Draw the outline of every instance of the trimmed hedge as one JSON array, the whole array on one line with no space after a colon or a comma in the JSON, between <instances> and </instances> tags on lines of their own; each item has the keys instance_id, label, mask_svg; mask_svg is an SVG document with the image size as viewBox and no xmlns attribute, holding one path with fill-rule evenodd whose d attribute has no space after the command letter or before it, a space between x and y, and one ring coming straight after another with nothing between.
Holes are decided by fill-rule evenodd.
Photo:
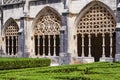
<instances>
[{"instance_id":1,"label":"trimmed hedge","mask_svg":"<svg viewBox=\"0 0 120 80\"><path fill-rule=\"evenodd\" d=\"M35 68L17 69L16 71L16 69L12 70L0 70L0 80L47 80L45 79L50 80L120 80L120 63L116 62L118 63L101 62L97 62L97 63L86 64L78 65L70 65L49 67L41 67L43 68L39 67Z\"/></svg>"},{"instance_id":2,"label":"trimmed hedge","mask_svg":"<svg viewBox=\"0 0 120 80\"><path fill-rule=\"evenodd\" d=\"M37 58L0 58L0 70L5 70L12 69L16 69L27 68L40 67L50 66L51 60L46 58L39 58L41 59Z\"/></svg>"}]
</instances>

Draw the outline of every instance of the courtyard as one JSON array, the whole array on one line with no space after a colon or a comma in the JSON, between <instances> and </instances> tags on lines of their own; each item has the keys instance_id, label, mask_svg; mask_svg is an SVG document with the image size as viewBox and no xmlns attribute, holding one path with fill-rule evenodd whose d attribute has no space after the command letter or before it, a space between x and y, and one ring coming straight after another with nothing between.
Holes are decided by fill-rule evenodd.
<instances>
[{"instance_id":1,"label":"courtyard","mask_svg":"<svg viewBox=\"0 0 120 80\"><path fill-rule=\"evenodd\" d=\"M45 67L41 67L27 68L11 69L0 70L0 80L119 80L120 78L120 62L111 63L109 62L97 62L95 63L84 64L70 65L57 66L49 67L51 66ZM10 64L9 66L11 66Z\"/></svg>"}]
</instances>

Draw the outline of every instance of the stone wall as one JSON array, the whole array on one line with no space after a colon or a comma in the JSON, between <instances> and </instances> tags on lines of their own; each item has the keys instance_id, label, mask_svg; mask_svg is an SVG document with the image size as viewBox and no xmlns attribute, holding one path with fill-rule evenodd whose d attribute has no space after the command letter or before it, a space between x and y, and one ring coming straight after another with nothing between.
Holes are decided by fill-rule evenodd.
<instances>
[{"instance_id":1,"label":"stone wall","mask_svg":"<svg viewBox=\"0 0 120 80\"><path fill-rule=\"evenodd\" d=\"M63 14L65 10L63 9L65 8L64 4L67 5L68 11L66 15L67 19L67 24L66 24L68 31L69 32L66 32L68 36L68 39L67 44L68 42L67 49L67 53L71 54L69 55L77 57L77 38L76 33L77 35L76 25L77 19L80 14L81 11L85 9L87 5L89 6L92 1L99 1L105 4L108 8L109 9L113 12L112 14L116 15L116 0L65 0L68 2L64 3L59 1L61 0L56 1L58 0L41 0L42 1L36 0L16 0L19 2L17 2L13 0L8 0L2 5L3 11L3 24L4 28L2 28L2 37L4 37L4 33L3 31L5 27L4 25L9 18L13 18L16 22L18 25L20 29L21 27L21 18L24 18L24 22L23 20L24 26L24 30L25 44L24 49L25 47L25 52L27 52L33 57L35 53L34 49L33 32L34 31L33 28L34 22L37 16L44 7L48 6L56 10L61 16L62 19L62 14ZM2 46L3 48L5 53L5 41L2 42ZM9 1L10 1L10 3L6 3Z\"/></svg>"}]
</instances>

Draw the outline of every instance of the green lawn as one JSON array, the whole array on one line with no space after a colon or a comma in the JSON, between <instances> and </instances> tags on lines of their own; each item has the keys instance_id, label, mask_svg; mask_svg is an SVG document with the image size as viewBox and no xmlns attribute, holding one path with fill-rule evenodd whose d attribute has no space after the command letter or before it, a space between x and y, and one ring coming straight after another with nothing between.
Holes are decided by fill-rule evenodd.
<instances>
[{"instance_id":1,"label":"green lawn","mask_svg":"<svg viewBox=\"0 0 120 80\"><path fill-rule=\"evenodd\" d=\"M98 63L87 64L79 65L68 65L64 66L50 67L45 67L39 68L41 67L35 68L20 69L8 70L0 70L0 80L120 80L120 63L110 63L106 62L102 63L98 62Z\"/></svg>"}]
</instances>

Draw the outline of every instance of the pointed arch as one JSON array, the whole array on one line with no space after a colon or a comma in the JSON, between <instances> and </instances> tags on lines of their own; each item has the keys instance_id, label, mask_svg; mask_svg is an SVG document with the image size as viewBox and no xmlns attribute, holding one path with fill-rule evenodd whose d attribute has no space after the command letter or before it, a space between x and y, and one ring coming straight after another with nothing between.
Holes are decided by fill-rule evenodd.
<instances>
[{"instance_id":1,"label":"pointed arch","mask_svg":"<svg viewBox=\"0 0 120 80\"><path fill-rule=\"evenodd\" d=\"M18 24L16 22L13 18L9 18L5 23L3 29L3 33L5 36L5 32L7 28L11 25L15 27L15 30L16 28L18 33L19 28Z\"/></svg>"},{"instance_id":2,"label":"pointed arch","mask_svg":"<svg viewBox=\"0 0 120 80\"><path fill-rule=\"evenodd\" d=\"M45 13L51 13L51 12L55 15L56 15L58 19L60 22L61 25L61 17L60 13L57 13L59 12L55 9L49 6L45 6L42 10L40 10L33 21L32 26L33 31L34 29L35 25L36 26L37 21L39 21L40 17L43 18L41 17L47 14Z\"/></svg>"},{"instance_id":3,"label":"pointed arch","mask_svg":"<svg viewBox=\"0 0 120 80\"><path fill-rule=\"evenodd\" d=\"M47 6L43 8L36 16L33 22L32 27L34 38L34 51L36 56L42 55L49 56L59 56L60 49L59 44L60 46L60 37L59 39L60 35L61 23L62 23L61 21L61 17L59 13L54 9L48 6Z\"/></svg>"},{"instance_id":4,"label":"pointed arch","mask_svg":"<svg viewBox=\"0 0 120 80\"><path fill-rule=\"evenodd\" d=\"M77 26L81 18L82 17L83 17L88 10L96 4L97 4L102 7L103 7L111 14L117 24L117 20L115 15L112 9L102 2L98 1L92 1L86 5L80 12L76 18L76 19L74 24L77 29Z\"/></svg>"},{"instance_id":5,"label":"pointed arch","mask_svg":"<svg viewBox=\"0 0 120 80\"><path fill-rule=\"evenodd\" d=\"M95 60L95 61L99 61L100 57L108 57L110 58L115 56L115 39L114 37L116 25L116 18L113 11L106 5L103 3L99 1L93 1L91 2L86 6L82 9L77 18L75 23L77 35L77 40L78 44L77 47L78 55L83 57L85 56L89 57L94 56Z\"/></svg>"},{"instance_id":6,"label":"pointed arch","mask_svg":"<svg viewBox=\"0 0 120 80\"><path fill-rule=\"evenodd\" d=\"M3 32L5 39L4 44L5 42L5 48L6 50L5 51L6 55L13 55L11 56L17 55L18 51L18 32L19 28L16 22L13 18L9 18L6 22L4 26Z\"/></svg>"}]
</instances>

